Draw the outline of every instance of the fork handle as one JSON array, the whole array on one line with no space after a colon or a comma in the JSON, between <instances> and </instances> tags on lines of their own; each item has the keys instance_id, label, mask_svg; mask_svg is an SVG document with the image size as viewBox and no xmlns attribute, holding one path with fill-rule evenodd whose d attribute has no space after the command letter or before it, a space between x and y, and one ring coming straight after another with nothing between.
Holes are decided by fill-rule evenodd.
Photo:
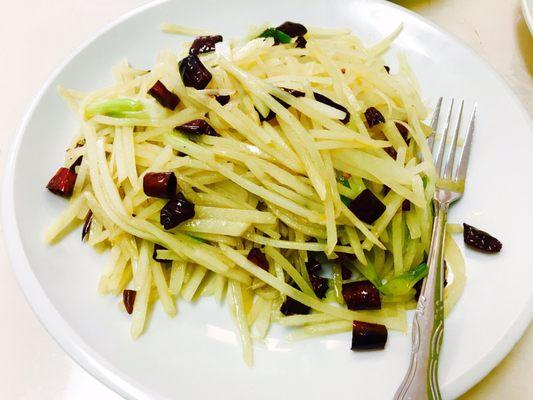
<instances>
[{"instance_id":1,"label":"fork handle","mask_svg":"<svg viewBox=\"0 0 533 400\"><path fill-rule=\"evenodd\" d=\"M429 273L424 282L413 321L412 332L412 348L409 369L394 397L395 400L440 400L441 396L438 383L438 364L444 325L443 297L444 261L444 253L445 231L449 204L434 200L436 214L434 221L431 243L428 256Z\"/></svg>"}]
</instances>

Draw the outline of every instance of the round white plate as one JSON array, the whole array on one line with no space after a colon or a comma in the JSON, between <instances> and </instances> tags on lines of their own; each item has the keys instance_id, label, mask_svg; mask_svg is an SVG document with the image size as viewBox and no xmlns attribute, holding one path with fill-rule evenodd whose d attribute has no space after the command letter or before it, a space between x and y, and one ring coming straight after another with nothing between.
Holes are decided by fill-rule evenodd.
<instances>
[{"instance_id":1,"label":"round white plate","mask_svg":"<svg viewBox=\"0 0 533 400\"><path fill-rule=\"evenodd\" d=\"M191 307L180 302L178 316L169 321L158 306L149 320L146 334L135 343L129 337L129 317L118 309L119 299L97 296L96 287L105 257L94 253L90 247L82 244L77 231L52 248L42 244L43 229L63 210L65 202L43 188L62 160L65 147L76 131L77 123L54 89L59 84L81 90L94 90L111 82L111 67L125 57L135 66L149 68L161 48L178 48L181 37L162 34L157 27L164 21L205 28L229 37L244 34L249 25L271 21L274 25L290 19L314 26L349 27L367 43L376 42L403 21L405 27L389 57L394 71L393 53L405 51L420 81L423 97L433 103L438 96L465 98L469 108L478 101L478 121L466 195L452 210L451 221L466 221L495 234L504 242L503 252L495 256L466 251L468 280L465 293L446 322L440 374L444 397L455 398L476 383L506 355L532 319L533 267L530 254L533 214L529 209L533 191L531 183L533 137L529 118L504 82L476 55L447 34L416 15L385 1L325 0L292 0L245 1L198 0L191 2L159 2L137 10L116 22L70 58L45 86L27 114L9 155L3 191L3 221L10 257L23 290L44 325L68 353L97 378L130 399L207 398L302 399L345 398L390 399L407 368L411 336L392 332L385 352L351 353L349 334L295 343L284 342L285 330L276 327L265 344L256 345L254 368L245 367L229 312L206 299Z\"/></svg>"},{"instance_id":2,"label":"round white plate","mask_svg":"<svg viewBox=\"0 0 533 400\"><path fill-rule=\"evenodd\" d=\"M522 6L522 10L524 17L525 20L531 34L533 35L533 0L522 0L521 4Z\"/></svg>"}]
</instances>

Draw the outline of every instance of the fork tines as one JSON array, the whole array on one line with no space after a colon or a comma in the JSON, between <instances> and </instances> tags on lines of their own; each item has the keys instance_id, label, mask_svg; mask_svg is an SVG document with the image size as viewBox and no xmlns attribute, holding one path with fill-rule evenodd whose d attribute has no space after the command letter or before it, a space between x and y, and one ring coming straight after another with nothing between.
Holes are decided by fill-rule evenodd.
<instances>
[{"instance_id":1,"label":"fork tines","mask_svg":"<svg viewBox=\"0 0 533 400\"><path fill-rule=\"evenodd\" d=\"M464 139L462 146L458 140L462 124L464 104L464 100L461 101L457 111L454 98L450 100L447 114L444 120L440 135L437 134L443 105L443 98L441 97L438 101L430 124L433 131L432 139L430 142L430 146L435 159L435 167L438 175L441 179L451 181L461 181L465 179L467 170L475 124L477 104L474 105L466 133ZM452 125L452 115L456 114L453 125L455 127L450 137L449 133ZM456 167L455 164L456 154L461 152ZM444 162L445 150L448 146L448 151Z\"/></svg>"}]
</instances>

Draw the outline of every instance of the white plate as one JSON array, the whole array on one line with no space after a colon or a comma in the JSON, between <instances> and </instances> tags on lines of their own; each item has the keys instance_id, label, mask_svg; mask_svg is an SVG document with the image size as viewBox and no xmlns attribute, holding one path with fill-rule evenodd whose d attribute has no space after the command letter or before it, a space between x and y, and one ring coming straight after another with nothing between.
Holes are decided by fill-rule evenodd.
<instances>
[{"instance_id":1,"label":"white plate","mask_svg":"<svg viewBox=\"0 0 533 400\"><path fill-rule=\"evenodd\" d=\"M391 398L407 367L410 344L410 336L392 332L385 352L351 353L349 334L296 343L285 343L283 329L275 328L266 344L256 346L254 368L244 366L232 323L227 312L207 300L191 307L180 303L178 317L169 321L157 306L144 336L136 343L129 338L129 317L118 309L119 300L96 295L96 284L105 259L80 243L78 231L54 247L46 247L41 240L43 230L62 209L66 203L43 188L62 160L65 147L75 132L77 123L54 89L59 84L82 90L93 90L111 82L111 67L125 57L135 66L149 68L160 48L177 48L181 38L160 33L157 29L162 20L206 28L230 36L242 35L251 24L292 20L319 26L350 27L369 44L390 32L403 20L405 28L392 51L405 51L419 78L424 97L433 102L438 95L463 97L469 105L479 102L479 117L466 196L452 211L451 220L468 222L494 233L505 243L501 255L491 256L466 251L468 279L465 292L446 324L440 374L444 397L455 398L476 383L506 355L532 319L533 266L530 253L533 216L529 209L533 195L531 183L533 137L529 118L504 82L476 55L440 29L404 9L383 1L327 0L310 1L298 0L238 1L198 0L191 2L166 2L149 5L124 17L77 52L45 86L26 116L10 153L3 191L3 222L11 260L23 290L41 321L66 351L93 375L129 399L198 398L310 399L358 397L380 399Z\"/></svg>"},{"instance_id":2,"label":"white plate","mask_svg":"<svg viewBox=\"0 0 533 400\"><path fill-rule=\"evenodd\" d=\"M522 6L522 11L527 25L532 36L533 34L533 0L522 0L521 4Z\"/></svg>"}]
</instances>

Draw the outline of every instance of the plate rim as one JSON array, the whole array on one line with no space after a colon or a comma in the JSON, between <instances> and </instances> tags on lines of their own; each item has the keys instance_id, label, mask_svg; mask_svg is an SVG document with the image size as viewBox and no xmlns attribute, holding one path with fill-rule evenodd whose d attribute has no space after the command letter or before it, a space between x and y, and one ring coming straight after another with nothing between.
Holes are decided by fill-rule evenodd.
<instances>
[{"instance_id":1,"label":"plate rim","mask_svg":"<svg viewBox=\"0 0 533 400\"><path fill-rule=\"evenodd\" d=\"M8 142L1 185L3 190L1 206L1 219L3 230L3 237L10 266L25 297L33 312L41 324L54 340L75 362L96 379L120 395L128 399L163 399L164 397L147 388L141 386L139 382L121 372L100 356L98 352L86 344L53 305L33 272L22 245L19 228L14 211L14 191L13 191L15 167L23 136L36 108L47 90L69 63L97 39L125 21L152 8L172 0L155 0L131 10L115 19L86 39L57 66L34 96L15 133ZM473 387L503 360L522 336L533 318L533 290L526 305L510 326L506 335L477 363L469 370L458 378L450 393L452 398L458 397ZM457 37L426 18L400 5L382 0L350 0L371 3L380 3L388 7L399 9L430 27L481 62L509 95L515 106L526 118L531 128L533 124L527 111L514 92L494 68L479 56L477 52L465 44ZM527 0L522 0L523 6ZM6 240L8 236L13 239Z\"/></svg>"}]
</instances>

